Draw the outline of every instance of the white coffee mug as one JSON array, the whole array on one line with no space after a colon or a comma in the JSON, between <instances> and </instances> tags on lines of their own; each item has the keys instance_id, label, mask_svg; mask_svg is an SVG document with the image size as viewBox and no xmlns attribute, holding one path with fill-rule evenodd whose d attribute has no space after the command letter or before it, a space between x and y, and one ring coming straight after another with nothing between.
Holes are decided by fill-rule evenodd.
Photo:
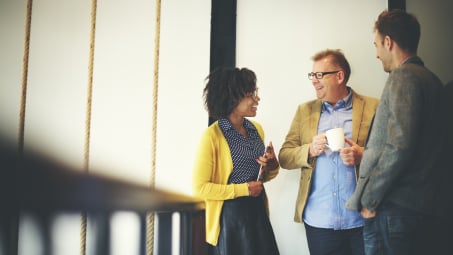
<instances>
[{"instance_id":1,"label":"white coffee mug","mask_svg":"<svg viewBox=\"0 0 453 255\"><path fill-rule=\"evenodd\" d=\"M327 131L326 130L327 146L333 151L337 151L342 148L344 147L345 140L344 139L344 132L343 128L334 128Z\"/></svg>"}]
</instances>

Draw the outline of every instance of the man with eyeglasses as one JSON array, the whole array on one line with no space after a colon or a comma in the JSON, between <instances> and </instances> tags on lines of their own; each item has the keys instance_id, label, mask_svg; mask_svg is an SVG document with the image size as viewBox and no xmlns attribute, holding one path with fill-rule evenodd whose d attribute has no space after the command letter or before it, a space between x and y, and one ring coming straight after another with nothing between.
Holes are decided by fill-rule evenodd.
<instances>
[{"instance_id":1,"label":"man with eyeglasses","mask_svg":"<svg viewBox=\"0 0 453 255\"><path fill-rule=\"evenodd\" d=\"M347 85L351 72L350 65L341 50L328 49L317 53L311 58L314 62L312 72L308 73L308 78L312 83L316 93L317 99L299 105L283 144L279 152L279 160L282 168L290 170L301 169L301 175L294 220L300 223L304 222L309 250L311 255L323 255L327 254L346 255L364 255L364 250L362 233L363 219L358 211L345 210L344 203L354 191L365 142L374 115L378 104L378 99L360 95ZM328 146L325 131L339 127L343 128L346 146L338 151L333 152Z\"/></svg>"}]
</instances>

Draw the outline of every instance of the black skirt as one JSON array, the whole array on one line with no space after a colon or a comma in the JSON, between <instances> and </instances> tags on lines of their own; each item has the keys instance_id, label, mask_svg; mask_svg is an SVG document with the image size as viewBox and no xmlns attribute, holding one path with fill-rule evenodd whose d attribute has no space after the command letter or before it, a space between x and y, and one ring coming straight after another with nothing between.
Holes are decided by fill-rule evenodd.
<instances>
[{"instance_id":1,"label":"black skirt","mask_svg":"<svg viewBox=\"0 0 453 255\"><path fill-rule=\"evenodd\" d=\"M221 227L217 246L212 247L212 254L217 255L279 255L279 252L271 224L267 215L263 197L264 191L260 197L242 197L235 199L224 201L220 221Z\"/></svg>"}]
</instances>

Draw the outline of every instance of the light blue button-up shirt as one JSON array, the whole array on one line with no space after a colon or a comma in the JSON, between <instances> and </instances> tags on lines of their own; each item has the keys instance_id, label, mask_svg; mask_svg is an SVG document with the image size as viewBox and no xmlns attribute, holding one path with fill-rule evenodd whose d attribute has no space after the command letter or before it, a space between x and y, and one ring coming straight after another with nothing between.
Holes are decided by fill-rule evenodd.
<instances>
[{"instance_id":1,"label":"light blue button-up shirt","mask_svg":"<svg viewBox=\"0 0 453 255\"><path fill-rule=\"evenodd\" d=\"M333 152L328 149L318 157L312 178L312 185L311 190L303 216L304 222L311 226L321 228L325 228L337 230L354 228L363 226L363 219L359 212L345 209L345 203L355 190L356 185L355 170L354 166L348 166L344 165L338 152ZM345 132L345 137L352 139L352 96L351 89L349 88L349 95L333 106L328 103L324 102L322 108L318 129L318 133L325 133L327 130L338 127L342 127ZM344 146L349 146L346 142Z\"/></svg>"}]
</instances>

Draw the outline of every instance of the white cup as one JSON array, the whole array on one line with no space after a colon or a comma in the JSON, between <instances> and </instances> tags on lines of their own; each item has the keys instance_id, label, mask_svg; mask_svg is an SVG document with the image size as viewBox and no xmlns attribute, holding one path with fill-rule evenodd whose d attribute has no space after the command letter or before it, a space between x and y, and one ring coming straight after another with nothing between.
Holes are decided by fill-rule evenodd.
<instances>
[{"instance_id":1,"label":"white cup","mask_svg":"<svg viewBox=\"0 0 453 255\"><path fill-rule=\"evenodd\" d=\"M343 128L334 128L327 131L326 130L327 146L333 151L337 151L342 148L344 147L345 140L344 139L344 132Z\"/></svg>"}]
</instances>

